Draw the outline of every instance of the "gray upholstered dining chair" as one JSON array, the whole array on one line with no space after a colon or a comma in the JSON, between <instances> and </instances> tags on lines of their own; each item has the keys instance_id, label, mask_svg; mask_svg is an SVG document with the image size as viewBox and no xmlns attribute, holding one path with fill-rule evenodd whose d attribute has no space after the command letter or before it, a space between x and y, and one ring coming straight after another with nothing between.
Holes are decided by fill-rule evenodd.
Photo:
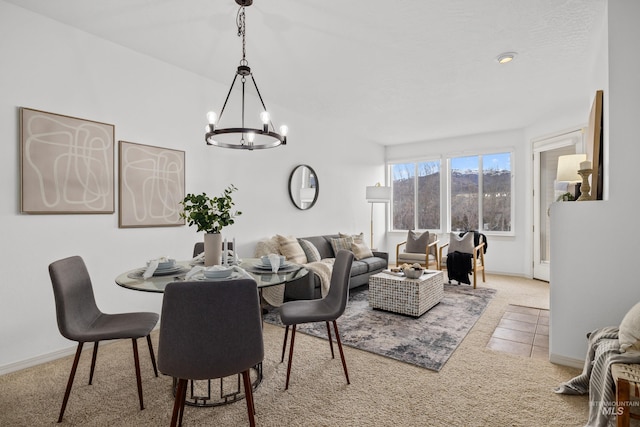
<instances>
[{"instance_id":1,"label":"gray upholstered dining chair","mask_svg":"<svg viewBox=\"0 0 640 427\"><path fill-rule=\"evenodd\" d=\"M131 339L132 341L140 410L144 409L137 342L138 338L146 337L156 378L158 374L150 333L157 323L159 317L157 313L147 312L134 312L114 314L106 314L100 311L96 303L91 280L83 259L79 256L73 256L53 262L49 266L49 272L53 287L58 327L60 332L65 338L78 342L77 348L59 416L58 423L62 420L69 397L84 342L94 342L89 381L91 386L100 341L119 339Z\"/></svg>"},{"instance_id":2,"label":"gray upholstered dining chair","mask_svg":"<svg viewBox=\"0 0 640 427\"><path fill-rule=\"evenodd\" d=\"M352 252L344 250L339 250L336 256L331 277L330 288L326 296L321 299L292 301L286 302L280 307L280 316L282 323L286 326L282 352L281 362L284 361L285 350L290 326L292 327L285 389L288 389L294 348L296 327L298 324L325 321L332 357L335 358L331 331L329 322L332 322L347 383L350 384L346 362L336 321L345 311L348 296L350 276L350 272L354 256Z\"/></svg>"},{"instance_id":3,"label":"gray upholstered dining chair","mask_svg":"<svg viewBox=\"0 0 640 427\"><path fill-rule=\"evenodd\" d=\"M201 380L221 378L242 372L246 403L250 425L255 426L254 407L250 369L261 362L264 356L264 350L260 307L256 282L252 279L222 280L215 283L198 281L188 282L174 282L167 285L165 289L162 308L158 354L158 364L161 372L178 379L172 416L171 427L182 423L188 380Z\"/></svg>"}]
</instances>

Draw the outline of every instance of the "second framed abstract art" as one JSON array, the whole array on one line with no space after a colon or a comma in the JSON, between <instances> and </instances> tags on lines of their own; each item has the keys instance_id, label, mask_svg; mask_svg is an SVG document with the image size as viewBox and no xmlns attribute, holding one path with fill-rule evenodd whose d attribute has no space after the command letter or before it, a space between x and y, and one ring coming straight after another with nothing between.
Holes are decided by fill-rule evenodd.
<instances>
[{"instance_id":1,"label":"second framed abstract art","mask_svg":"<svg viewBox=\"0 0 640 427\"><path fill-rule=\"evenodd\" d=\"M119 141L119 228L177 226L185 224L184 219L180 218L181 203L185 194L185 151L176 150L124 141Z\"/></svg>"}]
</instances>

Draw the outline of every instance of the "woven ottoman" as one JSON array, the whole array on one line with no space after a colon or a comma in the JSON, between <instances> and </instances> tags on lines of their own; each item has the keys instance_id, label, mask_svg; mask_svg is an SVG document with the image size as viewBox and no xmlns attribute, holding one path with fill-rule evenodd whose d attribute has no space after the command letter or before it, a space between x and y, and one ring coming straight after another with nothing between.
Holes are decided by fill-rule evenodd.
<instances>
[{"instance_id":1,"label":"woven ottoman","mask_svg":"<svg viewBox=\"0 0 640 427\"><path fill-rule=\"evenodd\" d=\"M418 317L440 302L444 295L444 286L443 271L429 270L420 279L410 279L392 274L383 272L370 276L369 285L368 302L371 307L397 313Z\"/></svg>"}]
</instances>

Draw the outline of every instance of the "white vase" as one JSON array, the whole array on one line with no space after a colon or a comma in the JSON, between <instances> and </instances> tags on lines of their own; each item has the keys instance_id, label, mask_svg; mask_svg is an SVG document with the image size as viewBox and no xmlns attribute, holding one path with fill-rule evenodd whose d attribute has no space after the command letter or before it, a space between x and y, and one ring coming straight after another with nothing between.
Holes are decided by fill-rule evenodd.
<instances>
[{"instance_id":1,"label":"white vase","mask_svg":"<svg viewBox=\"0 0 640 427\"><path fill-rule=\"evenodd\" d=\"M222 235L219 233L206 233L204 237L205 266L219 265L221 264L222 244Z\"/></svg>"}]
</instances>

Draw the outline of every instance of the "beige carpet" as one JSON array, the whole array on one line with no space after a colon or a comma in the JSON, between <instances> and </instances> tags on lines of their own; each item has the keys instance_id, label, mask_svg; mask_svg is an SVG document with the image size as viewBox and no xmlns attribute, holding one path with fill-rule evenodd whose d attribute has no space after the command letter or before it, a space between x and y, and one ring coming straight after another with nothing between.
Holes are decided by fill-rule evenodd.
<instances>
[{"instance_id":1,"label":"beige carpet","mask_svg":"<svg viewBox=\"0 0 640 427\"><path fill-rule=\"evenodd\" d=\"M265 343L264 380L255 393L258 426L582 426L588 417L588 400L586 396L568 396L553 394L552 388L578 374L578 370L554 365L545 360L527 358L489 350L485 347L508 304L548 308L548 283L504 276L488 275L484 286L499 290L483 315L441 371L435 372L348 347L345 351L352 384L346 385L339 358L332 360L326 341L298 333L290 389L284 392L286 365L279 363L283 329L265 323ZM86 385L91 352L84 352L62 425L103 426L147 426L168 425L172 406L171 379L154 377L144 342L140 343L144 394L146 409L139 412L130 341L101 346L93 386ZM0 426L28 426L55 425L72 359L68 357L56 361L0 377ZM243 400L230 405L214 408L186 408L184 425L238 426L247 424L246 406Z\"/></svg>"}]
</instances>

